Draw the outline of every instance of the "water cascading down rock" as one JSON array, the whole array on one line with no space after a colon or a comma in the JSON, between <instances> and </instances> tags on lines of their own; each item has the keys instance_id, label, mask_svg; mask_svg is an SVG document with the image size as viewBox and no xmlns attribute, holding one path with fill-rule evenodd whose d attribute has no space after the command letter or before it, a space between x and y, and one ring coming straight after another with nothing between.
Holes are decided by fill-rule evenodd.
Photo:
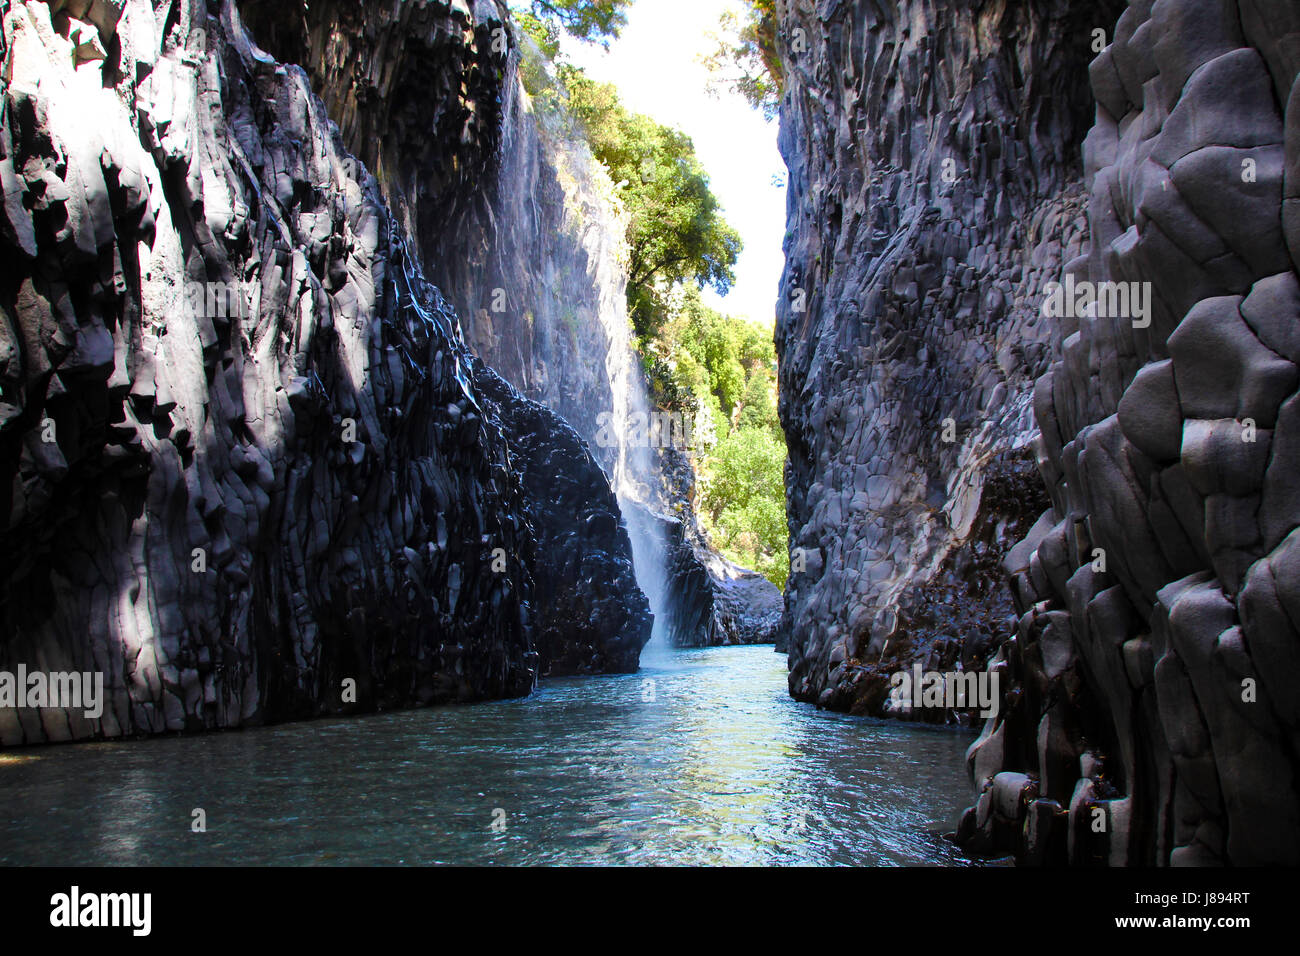
<instances>
[{"instance_id":1,"label":"water cascading down rock","mask_svg":"<svg viewBox=\"0 0 1300 956\"><path fill-rule=\"evenodd\" d=\"M454 311L424 278L411 231L389 211L379 182L352 156L299 68L283 66L251 43L232 0L205 4L2 1L4 110L0 133L0 312L0 467L6 488L0 537L0 670L101 671L109 700L101 720L58 709L0 709L0 741L4 744L237 726L332 712L525 694L540 672L631 671L651 626L613 493L583 443L553 412L520 396L471 356ZM488 51L492 28L463 9L438 8ZM500 81L508 57L484 55L486 83ZM459 148L422 130L424 149ZM422 66L460 71L433 51ZM550 558L558 547L573 562L559 569ZM355 704L341 693L348 679L356 682Z\"/></svg>"}]
</instances>

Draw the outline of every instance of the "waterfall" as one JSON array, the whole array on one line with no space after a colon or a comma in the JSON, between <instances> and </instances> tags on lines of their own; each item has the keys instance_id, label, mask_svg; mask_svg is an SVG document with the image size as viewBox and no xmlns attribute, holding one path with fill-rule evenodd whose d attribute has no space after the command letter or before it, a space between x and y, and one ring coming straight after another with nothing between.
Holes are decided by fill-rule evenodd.
<instances>
[{"instance_id":1,"label":"waterfall","mask_svg":"<svg viewBox=\"0 0 1300 956\"><path fill-rule=\"evenodd\" d=\"M659 507L659 483L652 445L656 440L652 407L638 358L632 346L626 303L626 273L621 264L615 269L616 279L610 287L618 294L602 297L598 314L608 342L605 365L612 401L608 416L597 437L597 444L615 453L606 462L631 541L635 576L655 618L651 640L643 651L641 659L662 662L669 652L671 643L668 631L668 545L662 523L654 516Z\"/></svg>"},{"instance_id":2,"label":"waterfall","mask_svg":"<svg viewBox=\"0 0 1300 956\"><path fill-rule=\"evenodd\" d=\"M627 340L626 308L610 316L611 347L606 363L614 399L614 428L618 443L612 481L626 524L632 546L634 571L638 584L648 600L654 620L651 640L642 653L642 662L663 664L669 653L671 644L668 628L668 549L663 524L654 516L657 483L654 458L650 446L652 437L650 400L636 358ZM616 339L614 326L622 329L623 343Z\"/></svg>"},{"instance_id":3,"label":"waterfall","mask_svg":"<svg viewBox=\"0 0 1300 956\"><path fill-rule=\"evenodd\" d=\"M633 345L626 296L628 270L627 217L619 193L565 108L552 68L528 37L522 37L521 71L547 93L534 100L518 81L510 85L506 99L496 229L515 254L512 266L495 271L514 276L513 285L532 309L532 333L519 350L531 356L528 392L557 411L585 437L615 490L632 546L635 575L655 618L652 638L642 658L668 652L668 544L662 522L653 514L664 509L650 423L652 410L645 379ZM563 202L540 184L553 175ZM487 358L510 363L509 355L496 355L487 347Z\"/></svg>"}]
</instances>

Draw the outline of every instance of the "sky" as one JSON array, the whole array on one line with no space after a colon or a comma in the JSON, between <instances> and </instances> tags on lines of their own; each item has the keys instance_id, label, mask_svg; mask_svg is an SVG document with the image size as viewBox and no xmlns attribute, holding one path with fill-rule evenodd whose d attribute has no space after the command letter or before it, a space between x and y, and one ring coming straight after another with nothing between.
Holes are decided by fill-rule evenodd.
<instances>
[{"instance_id":1,"label":"sky","mask_svg":"<svg viewBox=\"0 0 1300 956\"><path fill-rule=\"evenodd\" d=\"M723 207L726 220L739 232L745 245L735 270L737 281L724 299L708 288L704 301L723 312L772 325L783 259L782 244L785 228L785 167L776 146L777 126L739 96L723 89L715 99L704 92L710 73L699 60L718 46L709 34L717 34L720 15L729 8L740 13L740 4L730 0L638 0L629 8L627 25L608 51L564 37L563 54L594 79L616 85L626 107L686 133L693 141L699 159L710 175L711 187Z\"/></svg>"}]
</instances>

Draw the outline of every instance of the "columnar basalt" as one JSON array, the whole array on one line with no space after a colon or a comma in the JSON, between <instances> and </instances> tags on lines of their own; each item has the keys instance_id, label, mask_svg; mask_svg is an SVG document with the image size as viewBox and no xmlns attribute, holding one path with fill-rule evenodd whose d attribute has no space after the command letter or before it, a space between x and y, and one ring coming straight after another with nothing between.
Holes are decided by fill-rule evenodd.
<instances>
[{"instance_id":1,"label":"columnar basalt","mask_svg":"<svg viewBox=\"0 0 1300 956\"><path fill-rule=\"evenodd\" d=\"M788 228L777 325L782 417L790 454L787 488L792 570L785 596L791 694L829 708L878 714L886 697L889 673L913 660L940 657L978 668L1006 634L1010 601L988 570L1036 518L1035 504L985 487L994 472L999 486L1030 470L1032 382L1052 361L1053 328L1039 313L1040 289L1084 249L1086 200L1078 151L1090 110L1087 75L1092 29L1112 26L1119 5L1045 0L1015 4L972 0L911 0L890 4L791 0L778 5L777 43L784 69L780 145L789 169ZM958 616L936 613L937 604L963 605Z\"/></svg>"},{"instance_id":2,"label":"columnar basalt","mask_svg":"<svg viewBox=\"0 0 1300 956\"><path fill-rule=\"evenodd\" d=\"M998 664L1011 686L1000 714L970 753L972 772L983 791L960 833L974 847L1014 852L1027 861L1126 864L1295 864L1300 862L1300 531L1300 371L1300 216L1300 10L1293 5L1241 0L1133 0L1120 18L1108 47L1090 66L1097 120L1085 144L1092 246L1058 277L1074 290L1122 290L1151 297L1145 316L1088 303L1086 293L1056 322L1062 353L1035 388L1040 463L1053 505L1008 560L1022 617Z\"/></svg>"},{"instance_id":3,"label":"columnar basalt","mask_svg":"<svg viewBox=\"0 0 1300 956\"><path fill-rule=\"evenodd\" d=\"M455 313L426 279L402 221L389 212L378 182L348 150L301 69L280 63L251 43L232 1L204 3L3 2L0 256L0 467L6 488L0 541L0 671L20 663L50 671L94 670L105 673L109 707L99 721L62 711L0 710L0 743L17 743L245 725L339 711L524 694L535 684L542 649L552 671L630 670L650 628L644 598L631 582L627 534L607 528L618 505L586 448L551 411L528 401L477 364L462 339ZM568 544L585 563L582 577L552 581L546 599L601 608L580 635L550 634L537 607L536 574L566 524L594 518ZM585 515L559 515L549 495L581 485ZM432 151L442 135L424 133Z\"/></svg>"},{"instance_id":4,"label":"columnar basalt","mask_svg":"<svg viewBox=\"0 0 1300 956\"><path fill-rule=\"evenodd\" d=\"M551 95L559 92L547 65L498 3L479 0L471 5L425 0L377 9L358 0L328 0L310 4L239 0L253 28L281 57L298 59L339 124L345 143L373 169L403 224L414 234L426 272L461 316L465 337L476 354L522 393L556 411L588 444L633 518L643 518L642 532L660 529L662 515L679 517L692 540L658 541L642 558L663 566L676 583L667 590L663 612L675 642L691 645L773 639L772 606L777 593L751 573L728 563L710 548L675 477L679 459L637 445L630 435L647 431L644 373L632 347L626 304L627 264L626 221L616 189L557 95L530 96L523 76ZM428 129L438 130L454 148L432 149Z\"/></svg>"},{"instance_id":5,"label":"columnar basalt","mask_svg":"<svg viewBox=\"0 0 1300 956\"><path fill-rule=\"evenodd\" d=\"M584 143L556 117L550 124L536 111L520 79L522 38L502 4L481 0L471 4L424 0L376 8L359 0L331 0L309 4L240 0L252 29L277 55L301 64L338 125L345 144L374 172L398 217L413 237L427 274L461 316L465 337L477 355L525 395L554 409L582 435L611 474L618 451L611 443L598 443L600 412L614 412L613 377L634 372L626 327L624 228L611 183Z\"/></svg>"}]
</instances>

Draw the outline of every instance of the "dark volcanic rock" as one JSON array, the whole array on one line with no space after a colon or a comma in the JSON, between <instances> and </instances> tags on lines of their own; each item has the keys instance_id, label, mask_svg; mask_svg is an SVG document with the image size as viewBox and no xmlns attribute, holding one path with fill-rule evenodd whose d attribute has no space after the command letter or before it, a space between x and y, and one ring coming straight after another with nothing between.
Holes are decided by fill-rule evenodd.
<instances>
[{"instance_id":1,"label":"dark volcanic rock","mask_svg":"<svg viewBox=\"0 0 1300 956\"><path fill-rule=\"evenodd\" d=\"M345 143L375 173L399 219L413 237L427 274L461 316L466 339L477 355L526 396L552 408L577 430L611 474L617 449L596 443L601 415L615 412L615 377L634 374L625 303L626 268L618 262L627 223L611 201L614 188L580 136L575 137L559 117L538 110L523 88L518 31L501 4L484 0L468 5L428 0L377 6L358 0L240 0L256 36L265 36L277 55L301 64L338 125ZM301 21L302 31L287 31L283 24Z\"/></svg>"},{"instance_id":2,"label":"dark volcanic rock","mask_svg":"<svg viewBox=\"0 0 1300 956\"><path fill-rule=\"evenodd\" d=\"M646 600L636 585L626 527L622 527L618 503L608 480L576 432L541 405L521 400L516 390L476 359L476 378L488 403L511 437L512 464L519 470L526 510L536 538L532 568L536 599L532 613L542 676L636 671L641 648L650 640L652 620Z\"/></svg>"},{"instance_id":3,"label":"dark volcanic rock","mask_svg":"<svg viewBox=\"0 0 1300 956\"><path fill-rule=\"evenodd\" d=\"M553 670L627 669L644 637L644 600L629 581L627 540L609 527L615 507L595 463L554 414L515 393L473 362L452 310L426 280L374 178L347 151L301 69L281 65L250 43L231 1L204 5L128 4L119 21L83 26L42 2L4 4L4 110L0 136L0 470L7 492L0 503L0 667L103 671L109 703L100 721L73 712L0 709L0 743L16 743L244 725L337 711L525 694L534 685L540 648ZM557 489L591 510L559 519L548 496ZM551 550L566 539L579 573L557 573ZM422 150L460 141L440 130L420 132ZM592 615L579 633L560 627L565 613ZM476 36L474 17L455 4L462 31ZM356 704L344 704L343 681L356 680ZM554 470L548 482L533 472L539 462ZM420 67L441 69L435 50Z\"/></svg>"},{"instance_id":4,"label":"dark volcanic rock","mask_svg":"<svg viewBox=\"0 0 1300 956\"><path fill-rule=\"evenodd\" d=\"M662 524L669 551L669 587L674 599L670 606L668 625L674 646L689 647L776 643L784 605L780 591L761 574L734 564L712 550L692 517L682 518L655 516Z\"/></svg>"},{"instance_id":5,"label":"dark volcanic rock","mask_svg":"<svg viewBox=\"0 0 1300 956\"><path fill-rule=\"evenodd\" d=\"M997 664L1011 680L1001 713L970 752L971 770L987 796L1013 775L1037 779L1037 791L986 814L986 797L966 814L960 833L973 846L1011 852L1030 862L1153 864L1300 864L1300 651L1297 545L1300 497L1297 338L1300 323L1299 247L1289 216L1298 162L1300 13L1294 5L1218 0L1131 2L1091 72L1098 105L1085 153L1090 182L1091 248L1073 270L1078 280L1149 284L1150 321L1088 309L1074 321L1059 321L1064 350L1037 388L1040 464L1053 504L1021 551L1031 554L1027 569L1014 573L1020 624Z\"/></svg>"},{"instance_id":6,"label":"dark volcanic rock","mask_svg":"<svg viewBox=\"0 0 1300 956\"><path fill-rule=\"evenodd\" d=\"M986 502L989 463L1012 460L1033 442L1032 382L1047 369L1054 343L1070 330L1054 329L1038 310L1044 283L1086 250L1085 194L1078 151L1091 107L1086 78L1091 30L1112 26L1119 4L1041 0L1011 4L940 0L881 3L796 0L779 5L778 46L785 73L780 145L790 171L788 229L776 335L780 360L781 414L790 453L787 488L792 570L785 594L791 694L834 709L878 712L882 669L929 657L934 641L972 638L986 656L1005 636L1006 591L999 587L960 584L980 626L968 636L925 605L964 576L962 564L992 566L1038 515L1033 501Z\"/></svg>"},{"instance_id":7,"label":"dark volcanic rock","mask_svg":"<svg viewBox=\"0 0 1300 956\"><path fill-rule=\"evenodd\" d=\"M320 2L241 0L258 36L265 36L278 55L299 61L339 124L345 143L371 167L415 240L427 273L461 316L466 338L474 352L521 392L559 413L587 443L629 507L676 515L693 531L689 547L654 541L647 554L681 585L668 588L665 613L676 641L686 645L770 641L773 592L757 576L722 559L699 533L689 488L681 481L682 455L627 447L636 415L646 416L644 373L632 349L626 307L626 218L614 186L559 102L530 97L520 77L526 71L541 85L552 83L538 54L526 52L502 4L477 0L469 28L455 5L428 0L378 7L355 0L324 0ZM492 54L509 37L506 57ZM284 23L302 23L301 30L285 30Z\"/></svg>"}]
</instances>

